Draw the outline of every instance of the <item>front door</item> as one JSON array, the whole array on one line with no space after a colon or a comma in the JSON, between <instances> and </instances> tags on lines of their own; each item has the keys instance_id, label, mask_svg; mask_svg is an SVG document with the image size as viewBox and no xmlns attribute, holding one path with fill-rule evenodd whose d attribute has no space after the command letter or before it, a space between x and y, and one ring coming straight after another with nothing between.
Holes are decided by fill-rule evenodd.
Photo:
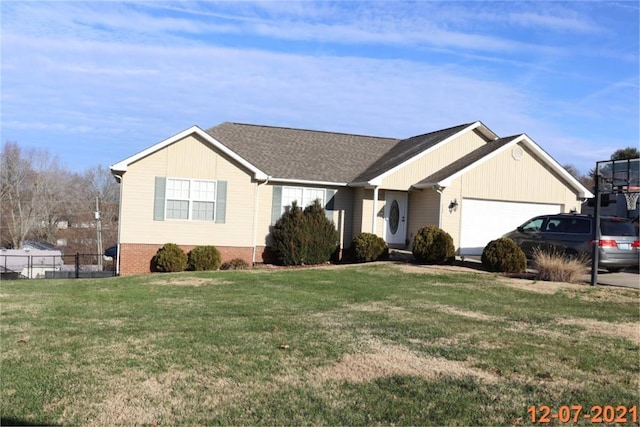
<instances>
[{"instance_id":1,"label":"front door","mask_svg":"<svg viewBox=\"0 0 640 427\"><path fill-rule=\"evenodd\" d=\"M404 192L395 192L387 191L385 194L385 206L384 210L385 228L385 240L388 245L405 245L406 235L407 194Z\"/></svg>"}]
</instances>

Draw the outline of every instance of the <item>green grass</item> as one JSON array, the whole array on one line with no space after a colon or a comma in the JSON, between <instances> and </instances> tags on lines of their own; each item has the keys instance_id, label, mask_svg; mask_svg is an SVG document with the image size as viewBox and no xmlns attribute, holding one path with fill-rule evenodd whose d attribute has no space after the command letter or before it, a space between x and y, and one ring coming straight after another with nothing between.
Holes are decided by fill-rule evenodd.
<instances>
[{"instance_id":1,"label":"green grass","mask_svg":"<svg viewBox=\"0 0 640 427\"><path fill-rule=\"evenodd\" d=\"M1 378L0 413L3 423L21 424L106 425L120 424L271 425L469 425L530 424L526 411L530 406L595 405L637 405L640 398L640 331L639 294L636 290L516 281L486 274L467 274L427 268L405 268L388 263L334 268L165 274L107 279L19 281L0 283Z\"/></svg>"}]
</instances>

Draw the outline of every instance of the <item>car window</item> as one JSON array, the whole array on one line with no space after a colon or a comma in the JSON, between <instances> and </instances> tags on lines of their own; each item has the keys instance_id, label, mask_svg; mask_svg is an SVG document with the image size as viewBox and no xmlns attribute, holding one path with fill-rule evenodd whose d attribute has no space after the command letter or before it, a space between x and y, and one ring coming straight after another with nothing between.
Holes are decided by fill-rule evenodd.
<instances>
[{"instance_id":1,"label":"car window","mask_svg":"<svg viewBox=\"0 0 640 427\"><path fill-rule=\"evenodd\" d=\"M630 221L626 220L610 219L602 219L600 223L601 225L601 235L618 236L634 236L637 234L635 228Z\"/></svg>"},{"instance_id":2,"label":"car window","mask_svg":"<svg viewBox=\"0 0 640 427\"><path fill-rule=\"evenodd\" d=\"M541 231L548 232L561 232L561 219L560 219L553 218L549 219L545 225L543 230Z\"/></svg>"},{"instance_id":3,"label":"car window","mask_svg":"<svg viewBox=\"0 0 640 427\"><path fill-rule=\"evenodd\" d=\"M527 222L521 226L524 231L528 231L531 232L538 231L540 230L543 222L543 218L536 218L532 220Z\"/></svg>"},{"instance_id":4,"label":"car window","mask_svg":"<svg viewBox=\"0 0 640 427\"><path fill-rule=\"evenodd\" d=\"M591 234L591 221L587 219L579 218L572 218L570 219L566 219L564 228L566 233L577 234Z\"/></svg>"},{"instance_id":5,"label":"car window","mask_svg":"<svg viewBox=\"0 0 640 427\"><path fill-rule=\"evenodd\" d=\"M585 218L571 217L561 217L555 218L551 217L544 225L543 230L544 232L557 233L582 234L590 234L590 220Z\"/></svg>"}]
</instances>

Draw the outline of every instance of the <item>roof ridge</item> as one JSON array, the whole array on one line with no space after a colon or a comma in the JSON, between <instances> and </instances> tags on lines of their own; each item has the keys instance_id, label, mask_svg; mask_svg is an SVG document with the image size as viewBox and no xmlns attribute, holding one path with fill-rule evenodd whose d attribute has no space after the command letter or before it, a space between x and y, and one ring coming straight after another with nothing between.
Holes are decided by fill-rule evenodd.
<instances>
[{"instance_id":1,"label":"roof ridge","mask_svg":"<svg viewBox=\"0 0 640 427\"><path fill-rule=\"evenodd\" d=\"M237 125L242 126L263 128L287 130L320 133L332 135L338 135L358 137L377 139L392 140L400 141L403 138L377 136L361 134L357 134L344 132L336 132L321 130L309 129L297 128L285 126L265 125L248 123L232 122L227 121L215 126L211 127L206 130L208 132L209 130L225 124Z\"/></svg>"},{"instance_id":2,"label":"roof ridge","mask_svg":"<svg viewBox=\"0 0 640 427\"><path fill-rule=\"evenodd\" d=\"M403 138L403 140L407 140L421 137L432 134L451 130L455 128L466 127L467 127L477 122L476 121L457 125L448 127L449 128L440 129L428 132L421 134L415 135L405 138Z\"/></svg>"}]
</instances>

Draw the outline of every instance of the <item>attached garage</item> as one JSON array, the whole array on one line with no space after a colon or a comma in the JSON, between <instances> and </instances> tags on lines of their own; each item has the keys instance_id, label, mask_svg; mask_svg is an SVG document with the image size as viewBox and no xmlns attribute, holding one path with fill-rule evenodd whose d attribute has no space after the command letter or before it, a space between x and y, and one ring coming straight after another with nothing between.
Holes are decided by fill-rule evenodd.
<instances>
[{"instance_id":1,"label":"attached garage","mask_svg":"<svg viewBox=\"0 0 640 427\"><path fill-rule=\"evenodd\" d=\"M560 204L527 203L464 198L461 203L461 222L459 255L481 255L483 249L489 241L496 239L520 225L528 219L538 215L560 213L562 208Z\"/></svg>"}]
</instances>

